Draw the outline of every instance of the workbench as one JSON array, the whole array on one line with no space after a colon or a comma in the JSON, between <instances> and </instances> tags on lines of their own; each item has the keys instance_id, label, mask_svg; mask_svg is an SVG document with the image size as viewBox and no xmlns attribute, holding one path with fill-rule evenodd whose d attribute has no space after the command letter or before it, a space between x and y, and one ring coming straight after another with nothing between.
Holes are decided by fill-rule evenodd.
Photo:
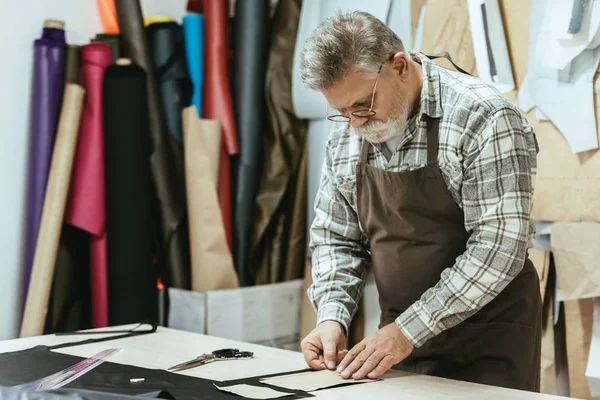
<instances>
[{"instance_id":1,"label":"workbench","mask_svg":"<svg viewBox=\"0 0 600 400\"><path fill-rule=\"evenodd\" d=\"M201 354L224 348L233 348L254 352L254 358L249 360L219 361L176 373L218 381L231 380L263 375L307 369L302 353L187 332L159 326L155 333L144 335L57 349L53 351L81 357L88 357L108 348L118 347L125 349L107 361L147 368L165 369ZM515 390L395 371L389 371L380 381L321 390L313 392L317 399L327 399L354 400L400 398L404 400L415 399L492 399L555 400L561 397ZM89 335L65 336L48 335L0 341L0 353L22 350L41 345L52 345L101 337L99 334ZM111 330L132 328L135 324L126 326L105 328ZM8 368L5 364L1 368Z\"/></svg>"}]
</instances>

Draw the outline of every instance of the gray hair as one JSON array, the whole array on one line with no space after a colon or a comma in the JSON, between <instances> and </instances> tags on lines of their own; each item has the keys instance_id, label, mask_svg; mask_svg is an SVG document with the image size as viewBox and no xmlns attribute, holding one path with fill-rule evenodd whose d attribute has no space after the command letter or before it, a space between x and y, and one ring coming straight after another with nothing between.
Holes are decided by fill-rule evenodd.
<instances>
[{"instance_id":1,"label":"gray hair","mask_svg":"<svg viewBox=\"0 0 600 400\"><path fill-rule=\"evenodd\" d=\"M404 46L400 38L380 20L368 13L360 11L340 12L334 16L327 19L317 27L306 41L300 56L300 69L302 82L311 89L320 90L327 89L352 72L360 72L369 75L375 75L384 61L397 52L405 51Z\"/></svg>"}]
</instances>

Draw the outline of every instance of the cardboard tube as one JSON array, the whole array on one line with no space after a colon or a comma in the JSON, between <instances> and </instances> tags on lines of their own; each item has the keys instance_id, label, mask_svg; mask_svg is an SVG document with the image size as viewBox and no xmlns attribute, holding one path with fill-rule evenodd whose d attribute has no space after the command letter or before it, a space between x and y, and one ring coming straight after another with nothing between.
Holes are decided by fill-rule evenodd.
<instances>
[{"instance_id":1,"label":"cardboard tube","mask_svg":"<svg viewBox=\"0 0 600 400\"><path fill-rule=\"evenodd\" d=\"M32 271L21 331L21 337L35 336L43 333L58 248L63 221L75 151L83 101L85 91L81 86L74 84L66 84L65 89L59 123L51 163L47 187L45 195L41 221L35 249Z\"/></svg>"}]
</instances>

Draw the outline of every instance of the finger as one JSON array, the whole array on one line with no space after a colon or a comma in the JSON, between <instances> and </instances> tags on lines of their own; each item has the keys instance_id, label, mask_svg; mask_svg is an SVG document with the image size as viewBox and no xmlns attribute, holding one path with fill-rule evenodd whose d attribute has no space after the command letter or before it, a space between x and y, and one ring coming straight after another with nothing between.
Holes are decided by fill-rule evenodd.
<instances>
[{"instance_id":1,"label":"finger","mask_svg":"<svg viewBox=\"0 0 600 400\"><path fill-rule=\"evenodd\" d=\"M329 338L323 338L323 350L324 360L327 368L331 369L335 369L336 364L337 360L337 345L333 339Z\"/></svg>"},{"instance_id":2,"label":"finger","mask_svg":"<svg viewBox=\"0 0 600 400\"><path fill-rule=\"evenodd\" d=\"M365 348L366 346L364 342L360 342L356 345L349 351L347 353L340 363L337 369L338 372L342 372Z\"/></svg>"},{"instance_id":3,"label":"finger","mask_svg":"<svg viewBox=\"0 0 600 400\"><path fill-rule=\"evenodd\" d=\"M348 350L346 349L342 349L344 350L338 351L337 360L338 365L344 358L348 352Z\"/></svg>"},{"instance_id":4,"label":"finger","mask_svg":"<svg viewBox=\"0 0 600 400\"><path fill-rule=\"evenodd\" d=\"M374 379L378 378L387 372L394 364L390 356L385 356L373 370L367 374L367 378Z\"/></svg>"},{"instance_id":5,"label":"finger","mask_svg":"<svg viewBox=\"0 0 600 400\"><path fill-rule=\"evenodd\" d=\"M325 369L325 365L323 359L320 349L311 343L307 343L304 347L303 352L304 357L306 362L311 368L319 370L321 369Z\"/></svg>"},{"instance_id":6,"label":"finger","mask_svg":"<svg viewBox=\"0 0 600 400\"><path fill-rule=\"evenodd\" d=\"M385 352L375 351L367 358L363 364L352 376L353 379L362 379L369 373L378 366L385 355Z\"/></svg>"},{"instance_id":7,"label":"finger","mask_svg":"<svg viewBox=\"0 0 600 400\"><path fill-rule=\"evenodd\" d=\"M353 375L357 371L358 371L374 352L374 349L370 347L366 347L363 351L358 354L354 359L341 373L342 378L348 378Z\"/></svg>"}]
</instances>

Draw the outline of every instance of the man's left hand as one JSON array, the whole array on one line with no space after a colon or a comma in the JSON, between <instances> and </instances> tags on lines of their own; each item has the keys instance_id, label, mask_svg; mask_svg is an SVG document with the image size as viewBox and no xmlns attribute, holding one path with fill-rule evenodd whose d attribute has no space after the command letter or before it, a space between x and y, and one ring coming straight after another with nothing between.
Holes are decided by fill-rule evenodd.
<instances>
[{"instance_id":1,"label":"man's left hand","mask_svg":"<svg viewBox=\"0 0 600 400\"><path fill-rule=\"evenodd\" d=\"M386 372L394 365L400 362L412 353L414 347L412 343L408 341L396 323L393 322L366 337L362 341L352 348L340 363L337 369L343 378L363 379L366 376L371 379L378 378Z\"/></svg>"}]
</instances>

